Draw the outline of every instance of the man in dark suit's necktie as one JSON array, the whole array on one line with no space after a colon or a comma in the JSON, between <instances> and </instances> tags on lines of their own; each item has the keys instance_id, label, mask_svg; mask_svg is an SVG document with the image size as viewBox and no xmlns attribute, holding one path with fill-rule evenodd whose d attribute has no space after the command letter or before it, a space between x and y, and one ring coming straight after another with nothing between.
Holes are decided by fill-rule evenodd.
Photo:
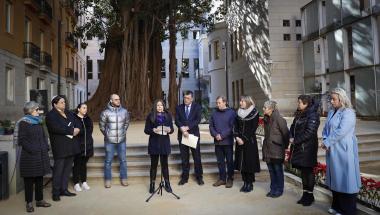
<instances>
[{"instance_id":1,"label":"man in dark suit's necktie","mask_svg":"<svg viewBox=\"0 0 380 215\"><path fill-rule=\"evenodd\" d=\"M190 118L189 117L190 109L189 111L189 106L186 105L185 107L185 111L186 119Z\"/></svg>"}]
</instances>

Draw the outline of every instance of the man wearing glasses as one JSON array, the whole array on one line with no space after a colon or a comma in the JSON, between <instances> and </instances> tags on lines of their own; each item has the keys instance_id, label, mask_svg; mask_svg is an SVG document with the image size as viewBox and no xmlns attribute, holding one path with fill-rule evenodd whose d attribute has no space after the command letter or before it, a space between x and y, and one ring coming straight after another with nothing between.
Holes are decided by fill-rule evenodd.
<instances>
[{"instance_id":1,"label":"man wearing glasses","mask_svg":"<svg viewBox=\"0 0 380 215\"><path fill-rule=\"evenodd\" d=\"M178 138L181 157L182 163L182 172L181 179L178 184L183 185L188 182L190 168L189 157L189 151L191 150L194 161L195 174L197 182L200 186L204 184L203 177L203 172L201 160L200 145L200 138L198 139L197 145L195 149L188 146L182 144L182 136L187 137L191 134L200 137L199 124L201 120L201 106L193 102L193 91L185 91L184 96L184 103L176 107L176 112L175 123L178 128Z\"/></svg>"}]
</instances>

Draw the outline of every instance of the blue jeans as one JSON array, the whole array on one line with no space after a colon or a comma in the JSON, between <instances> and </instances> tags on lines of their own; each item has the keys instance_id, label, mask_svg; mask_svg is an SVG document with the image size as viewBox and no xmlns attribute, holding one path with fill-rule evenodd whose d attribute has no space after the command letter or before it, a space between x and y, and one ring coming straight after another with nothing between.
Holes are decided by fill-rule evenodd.
<instances>
[{"instance_id":1,"label":"blue jeans","mask_svg":"<svg viewBox=\"0 0 380 215\"><path fill-rule=\"evenodd\" d=\"M117 152L120 165L120 179L127 179L127 164L126 157L126 142L116 144L112 143L105 143L105 148L106 152L104 166L104 176L105 180L111 180L112 178L112 172L111 174L112 168L112 162L114 155L116 149Z\"/></svg>"},{"instance_id":2,"label":"blue jeans","mask_svg":"<svg viewBox=\"0 0 380 215\"><path fill-rule=\"evenodd\" d=\"M274 195L281 195L283 194L284 186L284 179L283 164L281 163L272 163L268 162L267 164L270 175L271 182L270 187L270 193L272 193Z\"/></svg>"},{"instance_id":3,"label":"blue jeans","mask_svg":"<svg viewBox=\"0 0 380 215\"><path fill-rule=\"evenodd\" d=\"M219 179L225 181L226 179L226 162L227 164L227 179L233 180L234 171L233 154L233 145L215 145L215 150L219 172Z\"/></svg>"}]
</instances>

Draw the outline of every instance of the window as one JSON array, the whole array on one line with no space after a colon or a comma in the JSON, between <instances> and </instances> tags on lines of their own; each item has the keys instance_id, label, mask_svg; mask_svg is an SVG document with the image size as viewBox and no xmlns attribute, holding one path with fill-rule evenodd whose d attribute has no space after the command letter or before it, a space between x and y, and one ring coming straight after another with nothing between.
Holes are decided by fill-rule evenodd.
<instances>
[{"instance_id":1,"label":"window","mask_svg":"<svg viewBox=\"0 0 380 215\"><path fill-rule=\"evenodd\" d=\"M24 41L27 42L31 41L30 35L31 29L30 31L31 26L31 22L29 18L25 17L24 30L25 35L24 36Z\"/></svg>"},{"instance_id":2,"label":"window","mask_svg":"<svg viewBox=\"0 0 380 215\"><path fill-rule=\"evenodd\" d=\"M212 58L212 54L211 45L210 43L208 47L209 53L209 62L211 62Z\"/></svg>"},{"instance_id":3,"label":"window","mask_svg":"<svg viewBox=\"0 0 380 215\"><path fill-rule=\"evenodd\" d=\"M300 34L296 34L296 39L297 41L301 41L302 39L302 35Z\"/></svg>"},{"instance_id":4,"label":"window","mask_svg":"<svg viewBox=\"0 0 380 215\"><path fill-rule=\"evenodd\" d=\"M182 76L185 78L189 78L189 60L190 59L186 58L182 60Z\"/></svg>"},{"instance_id":5,"label":"window","mask_svg":"<svg viewBox=\"0 0 380 215\"><path fill-rule=\"evenodd\" d=\"M44 90L45 88L45 80L40 78L37 78L37 89L40 90Z\"/></svg>"},{"instance_id":6,"label":"window","mask_svg":"<svg viewBox=\"0 0 380 215\"><path fill-rule=\"evenodd\" d=\"M193 31L193 38L194 40L199 39L199 31Z\"/></svg>"},{"instance_id":7,"label":"window","mask_svg":"<svg viewBox=\"0 0 380 215\"><path fill-rule=\"evenodd\" d=\"M283 34L283 40L286 41L290 41L291 39L290 34Z\"/></svg>"},{"instance_id":8,"label":"window","mask_svg":"<svg viewBox=\"0 0 380 215\"><path fill-rule=\"evenodd\" d=\"M7 66L5 70L6 72L6 93L7 101L10 102L14 102L15 94L15 72L13 68Z\"/></svg>"},{"instance_id":9,"label":"window","mask_svg":"<svg viewBox=\"0 0 380 215\"><path fill-rule=\"evenodd\" d=\"M103 68L104 60L97 60L98 66L98 79L100 80L101 79L101 75L103 72Z\"/></svg>"},{"instance_id":10,"label":"window","mask_svg":"<svg viewBox=\"0 0 380 215\"><path fill-rule=\"evenodd\" d=\"M166 78L166 61L167 60L163 59L161 61L161 78Z\"/></svg>"},{"instance_id":11,"label":"window","mask_svg":"<svg viewBox=\"0 0 380 215\"><path fill-rule=\"evenodd\" d=\"M6 29L5 27L6 32L11 33L12 33L12 20L13 22L12 17L12 3L8 1L6 1L5 4L5 14L6 18L5 21L5 25Z\"/></svg>"},{"instance_id":12,"label":"window","mask_svg":"<svg viewBox=\"0 0 380 215\"><path fill-rule=\"evenodd\" d=\"M217 40L218 41L214 41L214 59L216 60L220 58L220 52L219 41Z\"/></svg>"},{"instance_id":13,"label":"window","mask_svg":"<svg viewBox=\"0 0 380 215\"><path fill-rule=\"evenodd\" d=\"M290 27L290 20L283 20L283 27Z\"/></svg>"},{"instance_id":14,"label":"window","mask_svg":"<svg viewBox=\"0 0 380 215\"><path fill-rule=\"evenodd\" d=\"M231 58L231 62L235 61L234 60L234 43L233 36L231 33L230 38L230 51L231 55L230 53Z\"/></svg>"},{"instance_id":15,"label":"window","mask_svg":"<svg viewBox=\"0 0 380 215\"><path fill-rule=\"evenodd\" d=\"M244 79L240 79L240 85L241 95L244 95Z\"/></svg>"},{"instance_id":16,"label":"window","mask_svg":"<svg viewBox=\"0 0 380 215\"><path fill-rule=\"evenodd\" d=\"M25 99L26 102L30 101L30 91L32 88L32 76L25 76L25 96L26 94Z\"/></svg>"},{"instance_id":17,"label":"window","mask_svg":"<svg viewBox=\"0 0 380 215\"><path fill-rule=\"evenodd\" d=\"M51 82L50 85L50 98L53 98L55 94L54 92L55 90L55 86L54 82Z\"/></svg>"},{"instance_id":18,"label":"window","mask_svg":"<svg viewBox=\"0 0 380 215\"><path fill-rule=\"evenodd\" d=\"M87 75L88 79L93 79L93 65L92 60L89 60L88 58L87 63Z\"/></svg>"},{"instance_id":19,"label":"window","mask_svg":"<svg viewBox=\"0 0 380 215\"><path fill-rule=\"evenodd\" d=\"M296 28L297 27L301 27L301 20L296 20L295 23Z\"/></svg>"},{"instance_id":20,"label":"window","mask_svg":"<svg viewBox=\"0 0 380 215\"><path fill-rule=\"evenodd\" d=\"M198 58L194 58L193 60L194 66L194 72L196 73L199 69L199 59Z\"/></svg>"}]
</instances>

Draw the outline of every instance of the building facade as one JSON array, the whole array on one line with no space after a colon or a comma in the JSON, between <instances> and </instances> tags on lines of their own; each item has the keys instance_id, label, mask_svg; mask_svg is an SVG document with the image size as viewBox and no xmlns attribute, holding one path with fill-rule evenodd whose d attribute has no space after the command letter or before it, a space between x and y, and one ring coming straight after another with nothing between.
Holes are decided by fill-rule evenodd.
<instances>
[{"instance_id":1,"label":"building facade","mask_svg":"<svg viewBox=\"0 0 380 215\"><path fill-rule=\"evenodd\" d=\"M67 96L70 108L74 107L76 100L76 91L82 91L84 87L77 87L80 82L79 77L83 77L83 67L84 61L77 55L80 50L78 41L74 37L72 33L74 28L78 21L77 13L72 1L44 0L25 1L19 0L0 0L0 11L2 11L0 21L0 79L1 83L0 98L0 119L7 119L14 120L23 115L22 108L25 102L32 99L39 101L46 111L51 109L50 101L53 96L59 94L63 94Z\"/></svg>"},{"instance_id":2,"label":"building facade","mask_svg":"<svg viewBox=\"0 0 380 215\"><path fill-rule=\"evenodd\" d=\"M100 52L99 50L100 48L100 44L105 41L104 40L103 38L99 38L95 37L97 38L89 38L89 40L87 40L88 45L86 49L87 75L88 73L88 98L90 99L94 94L99 84L99 81L101 77L104 61L104 52Z\"/></svg>"},{"instance_id":3,"label":"building facade","mask_svg":"<svg viewBox=\"0 0 380 215\"><path fill-rule=\"evenodd\" d=\"M272 99L277 101L281 112L286 115L293 113L296 108L296 100L298 95L303 93L302 75L301 52L302 43L301 28L302 24L301 20L300 5L306 4L308 0L287 0L253 1L242 1L226 0L227 8L226 22L228 27L228 39L225 41L228 48L228 87L230 106L238 107L240 95L245 94L252 96L260 110L265 100Z\"/></svg>"},{"instance_id":4,"label":"building facade","mask_svg":"<svg viewBox=\"0 0 380 215\"><path fill-rule=\"evenodd\" d=\"M332 89L338 87L344 88L350 97L358 116L367 116L371 117L380 115L380 58L379 54L380 38L380 0L339 0L333 1L313 0L301 8L303 24L303 66L304 88L306 93L315 94L323 94ZM324 105L324 110L327 111L327 105Z\"/></svg>"}]
</instances>

